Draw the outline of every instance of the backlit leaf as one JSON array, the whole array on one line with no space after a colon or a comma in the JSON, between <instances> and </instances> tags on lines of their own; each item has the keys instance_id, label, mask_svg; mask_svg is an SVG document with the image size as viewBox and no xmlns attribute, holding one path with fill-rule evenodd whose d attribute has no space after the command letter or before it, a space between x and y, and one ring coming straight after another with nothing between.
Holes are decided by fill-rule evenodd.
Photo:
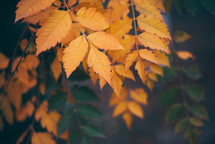
<instances>
[{"instance_id":1,"label":"backlit leaf","mask_svg":"<svg viewBox=\"0 0 215 144\"><path fill-rule=\"evenodd\" d=\"M53 136L47 132L37 132L39 133L33 132L33 134L31 138L31 140L32 144L56 144L56 143L52 138Z\"/></svg>"},{"instance_id":2,"label":"backlit leaf","mask_svg":"<svg viewBox=\"0 0 215 144\"><path fill-rule=\"evenodd\" d=\"M143 118L144 116L143 110L142 109L140 105L135 102L129 102L128 105L128 109L131 113L140 118Z\"/></svg>"},{"instance_id":3,"label":"backlit leaf","mask_svg":"<svg viewBox=\"0 0 215 144\"><path fill-rule=\"evenodd\" d=\"M88 43L85 38L84 36L81 36L75 39L76 40L71 41L68 47L66 47L63 53L64 53L63 60L63 65L67 75L68 78L74 70L78 67L80 63L84 58L86 54L88 51Z\"/></svg>"},{"instance_id":4,"label":"backlit leaf","mask_svg":"<svg viewBox=\"0 0 215 144\"><path fill-rule=\"evenodd\" d=\"M50 6L55 0L30 0L32 1L26 0L21 0L17 5L18 9L16 11L16 15L15 22L16 22L21 19L25 17L27 17L33 15Z\"/></svg>"},{"instance_id":5,"label":"backlit leaf","mask_svg":"<svg viewBox=\"0 0 215 144\"><path fill-rule=\"evenodd\" d=\"M123 113L127 110L127 104L128 106L127 102L123 101L125 102L121 102L118 104L117 105L114 109L113 116L114 117L116 117Z\"/></svg>"},{"instance_id":6,"label":"backlit leaf","mask_svg":"<svg viewBox=\"0 0 215 144\"><path fill-rule=\"evenodd\" d=\"M108 50L115 50L124 49L121 44L120 44L118 39L116 39L113 35L109 34L107 34L104 32L96 32L94 33L89 35L88 38L90 41L91 42L96 46L101 49Z\"/></svg>"},{"instance_id":7,"label":"backlit leaf","mask_svg":"<svg viewBox=\"0 0 215 144\"><path fill-rule=\"evenodd\" d=\"M92 8L86 9L86 7L82 7L77 13L77 17L76 19L84 26L91 29L96 31L103 30L109 27L109 24L105 18L100 12L96 12L96 8Z\"/></svg>"},{"instance_id":8,"label":"backlit leaf","mask_svg":"<svg viewBox=\"0 0 215 144\"><path fill-rule=\"evenodd\" d=\"M62 41L62 40L67 34L71 28L71 19L69 14L67 11L57 10L53 12L52 12L50 17L43 22L42 26L38 31L36 34L37 37L36 40L37 47L36 45L37 52L36 50L36 55L39 55L40 53L49 49L52 47L54 47L57 43Z\"/></svg>"},{"instance_id":9,"label":"backlit leaf","mask_svg":"<svg viewBox=\"0 0 215 144\"><path fill-rule=\"evenodd\" d=\"M193 54L187 51L177 51L176 53L179 58L183 60L186 60L190 58L194 60L195 58Z\"/></svg>"},{"instance_id":10,"label":"backlit leaf","mask_svg":"<svg viewBox=\"0 0 215 144\"><path fill-rule=\"evenodd\" d=\"M111 64L108 58L105 54L101 52L97 49L91 44L91 46L89 54L87 64L88 62L88 66L93 68L94 72L98 73L100 77L102 77L104 79L111 85L111 68L110 64Z\"/></svg>"},{"instance_id":11,"label":"backlit leaf","mask_svg":"<svg viewBox=\"0 0 215 144\"><path fill-rule=\"evenodd\" d=\"M141 88L137 88L133 90L130 90L131 98L135 101L144 105L148 105L148 96L146 92Z\"/></svg>"},{"instance_id":12,"label":"backlit leaf","mask_svg":"<svg viewBox=\"0 0 215 144\"><path fill-rule=\"evenodd\" d=\"M2 53L0 53L0 70L3 69L7 68L9 63L9 58L8 58Z\"/></svg>"}]
</instances>

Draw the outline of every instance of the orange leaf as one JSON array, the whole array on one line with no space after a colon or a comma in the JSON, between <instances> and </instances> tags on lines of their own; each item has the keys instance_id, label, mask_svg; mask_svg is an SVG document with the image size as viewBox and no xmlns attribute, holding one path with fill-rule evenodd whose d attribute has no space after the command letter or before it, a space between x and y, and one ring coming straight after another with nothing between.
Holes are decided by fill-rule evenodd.
<instances>
[{"instance_id":1,"label":"orange leaf","mask_svg":"<svg viewBox=\"0 0 215 144\"><path fill-rule=\"evenodd\" d=\"M5 81L5 72L1 72L3 73L0 73L0 88L4 85Z\"/></svg>"},{"instance_id":2,"label":"orange leaf","mask_svg":"<svg viewBox=\"0 0 215 144\"><path fill-rule=\"evenodd\" d=\"M7 68L9 63L9 58L8 58L2 53L0 53L0 70L3 69Z\"/></svg>"},{"instance_id":3,"label":"orange leaf","mask_svg":"<svg viewBox=\"0 0 215 144\"><path fill-rule=\"evenodd\" d=\"M21 0L17 5L18 9L16 11L16 15L15 22L16 22L21 19L25 17L27 17L33 15L50 6L55 0L29 0L31 1L27 0Z\"/></svg>"},{"instance_id":4,"label":"orange leaf","mask_svg":"<svg viewBox=\"0 0 215 144\"><path fill-rule=\"evenodd\" d=\"M150 63L149 65L150 69L152 72L161 76L163 76L163 70L161 66L160 68L160 66L156 64Z\"/></svg>"},{"instance_id":5,"label":"orange leaf","mask_svg":"<svg viewBox=\"0 0 215 144\"><path fill-rule=\"evenodd\" d=\"M177 51L176 53L178 57L184 60L186 60L190 58L194 60L195 58L193 54L187 51Z\"/></svg>"},{"instance_id":6,"label":"orange leaf","mask_svg":"<svg viewBox=\"0 0 215 144\"><path fill-rule=\"evenodd\" d=\"M117 39L112 35L111 34L107 34L104 32L96 32L94 33L89 35L88 38L90 41L91 42L99 48L106 50L117 50L124 49Z\"/></svg>"},{"instance_id":7,"label":"orange leaf","mask_svg":"<svg viewBox=\"0 0 215 144\"><path fill-rule=\"evenodd\" d=\"M142 49L138 51L140 55L141 58L146 60L157 64L157 60L154 53L151 51L146 49Z\"/></svg>"},{"instance_id":8,"label":"orange leaf","mask_svg":"<svg viewBox=\"0 0 215 144\"><path fill-rule=\"evenodd\" d=\"M148 71L146 69L145 71L146 65L141 61L143 60L139 59L136 64L135 67L135 68L137 71L139 76L144 84L145 84L147 73L148 75Z\"/></svg>"},{"instance_id":9,"label":"orange leaf","mask_svg":"<svg viewBox=\"0 0 215 144\"><path fill-rule=\"evenodd\" d=\"M60 118L60 114L58 112L54 111L53 111L49 113L44 115L41 120L41 125L44 129L46 127L49 132L52 132L56 137L57 135L57 124Z\"/></svg>"},{"instance_id":10,"label":"orange leaf","mask_svg":"<svg viewBox=\"0 0 215 144\"><path fill-rule=\"evenodd\" d=\"M84 36L80 36L71 42L70 43L68 47L66 48L65 49L63 53L64 53L63 60L63 65L67 75L68 78L74 70L78 67L80 63L84 58L86 54L88 51L88 42L86 40Z\"/></svg>"},{"instance_id":11,"label":"orange leaf","mask_svg":"<svg viewBox=\"0 0 215 144\"><path fill-rule=\"evenodd\" d=\"M91 29L96 31L99 30L103 30L109 27L109 24L105 18L101 13L98 12L97 13L95 8L91 8L87 9L84 7L83 7L76 13L77 17L76 19L84 26Z\"/></svg>"},{"instance_id":12,"label":"orange leaf","mask_svg":"<svg viewBox=\"0 0 215 144\"><path fill-rule=\"evenodd\" d=\"M146 92L141 88L138 88L134 90L130 90L131 98L137 102L143 104L143 105L147 105L148 103L148 99L147 101L148 97L148 96Z\"/></svg>"},{"instance_id":13,"label":"orange leaf","mask_svg":"<svg viewBox=\"0 0 215 144\"><path fill-rule=\"evenodd\" d=\"M116 70L112 70L111 75L111 86L118 97L120 97L120 90L121 92L123 82L120 78L115 71Z\"/></svg>"},{"instance_id":14,"label":"orange leaf","mask_svg":"<svg viewBox=\"0 0 215 144\"><path fill-rule=\"evenodd\" d=\"M30 54L29 56L28 54L24 60L24 62L27 66L28 71L29 70L36 69L39 64L40 61L39 60L34 54Z\"/></svg>"},{"instance_id":15,"label":"orange leaf","mask_svg":"<svg viewBox=\"0 0 215 144\"><path fill-rule=\"evenodd\" d=\"M94 72L92 67L90 68L89 69L90 74L89 74L92 82L93 82L94 87L95 86L97 81L99 77L98 74L97 74Z\"/></svg>"},{"instance_id":16,"label":"orange leaf","mask_svg":"<svg viewBox=\"0 0 215 144\"><path fill-rule=\"evenodd\" d=\"M154 18L153 15L147 16L146 18L143 14L139 16L138 15L137 22L138 20L138 24L140 28L141 29L147 32L154 34L156 34L156 35L161 37L162 38L166 38L171 40L171 37L168 29L166 24L165 23L160 21L160 19Z\"/></svg>"},{"instance_id":17,"label":"orange leaf","mask_svg":"<svg viewBox=\"0 0 215 144\"><path fill-rule=\"evenodd\" d=\"M117 93L113 92L110 99L109 106L111 107L123 101L125 101L126 97L127 99L128 93L128 92L126 88L124 87L122 87L122 90L120 92L120 97L115 94Z\"/></svg>"},{"instance_id":18,"label":"orange leaf","mask_svg":"<svg viewBox=\"0 0 215 144\"><path fill-rule=\"evenodd\" d=\"M133 80L135 81L134 75L133 74L131 70L129 68L126 72L125 66L121 64L117 65L114 65L114 68L117 73L122 76Z\"/></svg>"},{"instance_id":19,"label":"orange leaf","mask_svg":"<svg viewBox=\"0 0 215 144\"><path fill-rule=\"evenodd\" d=\"M122 117L124 121L125 122L128 129L131 129L132 120L132 116L129 112L125 112L127 113L124 113Z\"/></svg>"},{"instance_id":20,"label":"orange leaf","mask_svg":"<svg viewBox=\"0 0 215 144\"><path fill-rule=\"evenodd\" d=\"M128 104L128 108L130 112L140 118L143 118L144 117L142 109L140 105L135 102L129 102Z\"/></svg>"},{"instance_id":21,"label":"orange leaf","mask_svg":"<svg viewBox=\"0 0 215 144\"><path fill-rule=\"evenodd\" d=\"M2 115L3 117L4 115L5 120L11 125L12 125L14 121L14 117L12 108L7 98L7 97L3 99L2 100L2 104L1 102L0 108Z\"/></svg>"},{"instance_id":22,"label":"orange leaf","mask_svg":"<svg viewBox=\"0 0 215 144\"><path fill-rule=\"evenodd\" d=\"M139 35L138 34L138 39L140 43L146 47L148 47L152 49L155 49L163 51L167 53L168 54L170 53L168 45L165 41L165 40L162 39L155 35L145 32L143 33Z\"/></svg>"},{"instance_id":23,"label":"orange leaf","mask_svg":"<svg viewBox=\"0 0 215 144\"><path fill-rule=\"evenodd\" d=\"M125 102L120 102L115 108L113 113L113 117L116 117L123 113L127 110L127 102L123 101Z\"/></svg>"},{"instance_id":24,"label":"orange leaf","mask_svg":"<svg viewBox=\"0 0 215 144\"><path fill-rule=\"evenodd\" d=\"M69 14L67 11L57 10L53 12L52 12L50 17L49 17L43 22L42 26L35 35L39 37L37 37L36 42L37 46L35 47L37 48L36 55L40 54L40 53L49 49L57 44L57 43L62 41L62 40L67 34L71 28L71 19Z\"/></svg>"},{"instance_id":25,"label":"orange leaf","mask_svg":"<svg viewBox=\"0 0 215 144\"><path fill-rule=\"evenodd\" d=\"M52 138L53 136L47 132L39 132L37 133L34 131L32 136L31 139L32 144L56 144L56 143Z\"/></svg>"},{"instance_id":26,"label":"orange leaf","mask_svg":"<svg viewBox=\"0 0 215 144\"><path fill-rule=\"evenodd\" d=\"M170 67L169 59L167 55L164 53L156 50L155 52L154 50L154 53L156 57L158 64L161 65Z\"/></svg>"},{"instance_id":27,"label":"orange leaf","mask_svg":"<svg viewBox=\"0 0 215 144\"><path fill-rule=\"evenodd\" d=\"M101 52L97 49L91 44L90 47L91 47L90 50L87 63L88 63L88 66L93 68L94 72L98 73L100 77L102 77L104 79L111 85L111 66L110 66L111 64L108 58L105 54Z\"/></svg>"},{"instance_id":28,"label":"orange leaf","mask_svg":"<svg viewBox=\"0 0 215 144\"><path fill-rule=\"evenodd\" d=\"M133 52L127 55L125 66L125 67L126 72L137 59L138 55L137 51L133 51Z\"/></svg>"},{"instance_id":29,"label":"orange leaf","mask_svg":"<svg viewBox=\"0 0 215 144\"><path fill-rule=\"evenodd\" d=\"M51 6L49 7L43 11L41 11L38 13L32 16L26 17L25 20L24 18L22 22L27 22L31 24L37 24L38 22L42 22L51 15L49 14L56 10L59 8Z\"/></svg>"},{"instance_id":30,"label":"orange leaf","mask_svg":"<svg viewBox=\"0 0 215 144\"><path fill-rule=\"evenodd\" d=\"M62 66L60 62L57 57L56 57L51 65L51 70L52 68L53 75L56 81L57 81L60 76L60 75L62 71Z\"/></svg>"},{"instance_id":31,"label":"orange leaf","mask_svg":"<svg viewBox=\"0 0 215 144\"><path fill-rule=\"evenodd\" d=\"M104 86L105 86L107 82L101 77L100 76L99 81L100 89L102 90Z\"/></svg>"}]
</instances>

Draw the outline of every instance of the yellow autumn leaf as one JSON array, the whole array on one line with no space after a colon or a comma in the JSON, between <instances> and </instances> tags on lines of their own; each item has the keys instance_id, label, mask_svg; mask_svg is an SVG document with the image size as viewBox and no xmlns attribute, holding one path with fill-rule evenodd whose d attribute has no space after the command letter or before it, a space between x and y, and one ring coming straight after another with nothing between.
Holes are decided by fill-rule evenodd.
<instances>
[{"instance_id":1,"label":"yellow autumn leaf","mask_svg":"<svg viewBox=\"0 0 215 144\"><path fill-rule=\"evenodd\" d=\"M98 74L95 73L92 67L90 68L89 69L89 73L91 80L92 81L94 86L95 86L97 81L99 78Z\"/></svg>"},{"instance_id":2,"label":"yellow autumn leaf","mask_svg":"<svg viewBox=\"0 0 215 144\"><path fill-rule=\"evenodd\" d=\"M108 53L112 59L112 62L125 63L126 58L127 56L131 51L131 50L133 47L135 43L135 37L131 35L126 35L128 34L124 35L124 38L119 40L122 45L124 48L125 49L108 51Z\"/></svg>"},{"instance_id":3,"label":"yellow autumn leaf","mask_svg":"<svg viewBox=\"0 0 215 144\"><path fill-rule=\"evenodd\" d=\"M27 0L21 0L17 5L18 8L15 13L16 13L16 15L15 22L16 22L21 19L25 17L27 17L33 15L50 6L55 0L29 0L31 1Z\"/></svg>"},{"instance_id":4,"label":"yellow autumn leaf","mask_svg":"<svg viewBox=\"0 0 215 144\"><path fill-rule=\"evenodd\" d=\"M117 64L119 65L114 65L114 68L117 73L121 76L131 79L135 81L134 75L133 74L131 70L129 68L126 72L125 66L122 64Z\"/></svg>"},{"instance_id":5,"label":"yellow autumn leaf","mask_svg":"<svg viewBox=\"0 0 215 144\"><path fill-rule=\"evenodd\" d=\"M9 57L8 59L3 53L0 53L0 70L3 69L7 68L10 60L9 61Z\"/></svg>"},{"instance_id":6,"label":"yellow autumn leaf","mask_svg":"<svg viewBox=\"0 0 215 144\"><path fill-rule=\"evenodd\" d=\"M152 63L151 64L150 62L149 67L152 72L161 76L163 76L163 71L162 67L156 64Z\"/></svg>"},{"instance_id":7,"label":"yellow autumn leaf","mask_svg":"<svg viewBox=\"0 0 215 144\"><path fill-rule=\"evenodd\" d=\"M77 18L76 18L78 21L79 22L84 26L91 29L96 31L103 30L109 27L109 24L105 18L100 12L96 12L96 8L91 8L87 9L84 7L82 7L77 13Z\"/></svg>"},{"instance_id":8,"label":"yellow autumn leaf","mask_svg":"<svg viewBox=\"0 0 215 144\"><path fill-rule=\"evenodd\" d=\"M114 68L111 73L111 86L118 97L120 97L120 94L122 87L123 82L115 71Z\"/></svg>"},{"instance_id":9,"label":"yellow autumn leaf","mask_svg":"<svg viewBox=\"0 0 215 144\"><path fill-rule=\"evenodd\" d=\"M147 78L146 85L151 91L152 91L154 87L154 82L152 80L148 79Z\"/></svg>"},{"instance_id":10,"label":"yellow autumn leaf","mask_svg":"<svg viewBox=\"0 0 215 144\"><path fill-rule=\"evenodd\" d=\"M30 54L26 56L24 60L24 62L26 65L28 70L36 69L38 66L40 62L38 58L33 54Z\"/></svg>"},{"instance_id":11,"label":"yellow autumn leaf","mask_svg":"<svg viewBox=\"0 0 215 144\"><path fill-rule=\"evenodd\" d=\"M154 50L155 57L156 55L157 63L160 65L166 66L170 67L170 64L168 56L164 53L156 50L155 52Z\"/></svg>"},{"instance_id":12,"label":"yellow autumn leaf","mask_svg":"<svg viewBox=\"0 0 215 144\"><path fill-rule=\"evenodd\" d=\"M19 110L21 108L22 100L22 93L20 87L20 86L17 82L11 81L9 85L8 84L7 93L7 97L10 102L14 105L17 110Z\"/></svg>"},{"instance_id":13,"label":"yellow autumn leaf","mask_svg":"<svg viewBox=\"0 0 215 144\"><path fill-rule=\"evenodd\" d=\"M97 49L91 44L90 46L90 50L87 62L89 67L92 67L94 72L98 74L99 74L99 76L106 80L111 86L111 66L110 66L111 64L108 58L105 54L101 52Z\"/></svg>"},{"instance_id":14,"label":"yellow autumn leaf","mask_svg":"<svg viewBox=\"0 0 215 144\"><path fill-rule=\"evenodd\" d=\"M60 62L57 57L56 57L52 63L51 65L51 69L53 73L53 75L56 81L57 81L61 74L62 70L62 66Z\"/></svg>"},{"instance_id":15,"label":"yellow autumn leaf","mask_svg":"<svg viewBox=\"0 0 215 144\"><path fill-rule=\"evenodd\" d=\"M122 117L124 121L125 122L128 129L131 129L132 120L133 120L132 116L129 112L125 112L127 113L124 113Z\"/></svg>"},{"instance_id":16,"label":"yellow autumn leaf","mask_svg":"<svg viewBox=\"0 0 215 144\"><path fill-rule=\"evenodd\" d=\"M152 80L156 82L158 81L158 79L157 75L151 72L149 72L148 75L148 77Z\"/></svg>"},{"instance_id":17,"label":"yellow autumn leaf","mask_svg":"<svg viewBox=\"0 0 215 144\"><path fill-rule=\"evenodd\" d=\"M104 86L105 86L107 82L101 77L99 77L99 81L100 89L102 90Z\"/></svg>"},{"instance_id":18,"label":"yellow autumn leaf","mask_svg":"<svg viewBox=\"0 0 215 144\"><path fill-rule=\"evenodd\" d=\"M32 24L38 24L36 23L41 22L50 16L50 12L51 13L59 8L52 6L51 6L47 8L43 11L40 11L40 12L34 15L26 17L27 18L24 18L22 22L26 22Z\"/></svg>"},{"instance_id":19,"label":"yellow autumn leaf","mask_svg":"<svg viewBox=\"0 0 215 144\"><path fill-rule=\"evenodd\" d=\"M170 53L170 51L168 45L165 41L165 40L162 39L155 35L151 34L147 32L145 32L137 36L139 43L140 41L140 44L145 46L146 47L150 47L148 48L160 50L168 54Z\"/></svg>"},{"instance_id":20,"label":"yellow autumn leaf","mask_svg":"<svg viewBox=\"0 0 215 144\"><path fill-rule=\"evenodd\" d=\"M193 54L187 51L177 51L176 53L179 58L183 60L186 60L190 58L194 60L195 58Z\"/></svg>"},{"instance_id":21,"label":"yellow autumn leaf","mask_svg":"<svg viewBox=\"0 0 215 144\"><path fill-rule=\"evenodd\" d=\"M148 105L148 96L146 92L145 93L144 89L140 88L137 88L133 90L130 90L131 98L135 101L144 105Z\"/></svg>"},{"instance_id":22,"label":"yellow autumn leaf","mask_svg":"<svg viewBox=\"0 0 215 144\"><path fill-rule=\"evenodd\" d=\"M50 133L46 132L38 132L38 133L34 131L31 138L31 143L34 144L56 144L56 142L51 138L53 137Z\"/></svg>"},{"instance_id":23,"label":"yellow autumn leaf","mask_svg":"<svg viewBox=\"0 0 215 144\"><path fill-rule=\"evenodd\" d=\"M48 110L48 101L44 101L39 107L36 111L35 114L35 120L38 121L45 115L46 115L46 114Z\"/></svg>"},{"instance_id":24,"label":"yellow autumn leaf","mask_svg":"<svg viewBox=\"0 0 215 144\"><path fill-rule=\"evenodd\" d=\"M140 118L143 118L144 116L143 111L140 105L135 102L129 102L128 105L128 110L134 115Z\"/></svg>"},{"instance_id":25,"label":"yellow autumn leaf","mask_svg":"<svg viewBox=\"0 0 215 144\"><path fill-rule=\"evenodd\" d=\"M61 115L57 112L55 111L53 111L49 113L44 115L41 119L41 125L43 128L47 128L48 131L51 132L56 136L57 136L57 124L59 120Z\"/></svg>"},{"instance_id":26,"label":"yellow autumn leaf","mask_svg":"<svg viewBox=\"0 0 215 144\"><path fill-rule=\"evenodd\" d=\"M1 102L0 108L2 115L9 124L12 125L14 121L13 109L12 108L7 98L3 98L5 99L2 99L2 104Z\"/></svg>"},{"instance_id":27,"label":"yellow autumn leaf","mask_svg":"<svg viewBox=\"0 0 215 144\"><path fill-rule=\"evenodd\" d=\"M38 31L36 34L37 38L36 39L36 46L37 52L36 50L36 55L38 55L42 52L47 50L56 45L57 43L62 41L62 40L67 34L71 28L71 19L69 14L67 11L57 10L53 12L52 12L50 17L49 17L43 22L42 26Z\"/></svg>"},{"instance_id":28,"label":"yellow autumn leaf","mask_svg":"<svg viewBox=\"0 0 215 144\"><path fill-rule=\"evenodd\" d=\"M154 34L156 34L156 35L161 37L162 38L166 38L170 40L171 40L171 38L167 25L163 22L160 21L160 19L154 18L153 15L147 16L146 18L143 14L137 17L138 24L140 28L141 29L147 32Z\"/></svg>"},{"instance_id":29,"label":"yellow autumn leaf","mask_svg":"<svg viewBox=\"0 0 215 144\"><path fill-rule=\"evenodd\" d=\"M80 63L84 58L86 54L88 51L88 47L89 47L88 43L85 38L84 36L79 36L79 37L72 41L70 43L68 47L66 47L63 53L64 53L63 60L63 65L67 75L68 78L74 70L78 67Z\"/></svg>"},{"instance_id":30,"label":"yellow autumn leaf","mask_svg":"<svg viewBox=\"0 0 215 144\"><path fill-rule=\"evenodd\" d=\"M150 62L152 62L156 64L158 64L155 54L151 51L146 49L142 49L138 51L139 53L141 58L146 60Z\"/></svg>"},{"instance_id":31,"label":"yellow autumn leaf","mask_svg":"<svg viewBox=\"0 0 215 144\"><path fill-rule=\"evenodd\" d=\"M139 76L144 84L145 84L147 73L148 75L148 71L146 69L145 71L146 65L141 61L143 60L139 59L138 60L135 66L135 70L137 70Z\"/></svg>"},{"instance_id":32,"label":"yellow autumn leaf","mask_svg":"<svg viewBox=\"0 0 215 144\"><path fill-rule=\"evenodd\" d=\"M137 51L133 51L133 52L127 55L125 65L125 70L127 71L131 66L137 59L138 55Z\"/></svg>"},{"instance_id":33,"label":"yellow autumn leaf","mask_svg":"<svg viewBox=\"0 0 215 144\"><path fill-rule=\"evenodd\" d=\"M123 36L131 30L132 26L132 19L131 19L126 16L127 17L123 17L123 19L120 19L116 21L112 24L110 26L110 34L112 34L118 39L122 38Z\"/></svg>"},{"instance_id":34,"label":"yellow autumn leaf","mask_svg":"<svg viewBox=\"0 0 215 144\"><path fill-rule=\"evenodd\" d=\"M128 94L128 90L124 87L123 86L120 92L120 96L121 97L117 96L115 92L113 92L110 99L109 106L111 107L123 101L125 101L126 97L127 99Z\"/></svg>"},{"instance_id":35,"label":"yellow autumn leaf","mask_svg":"<svg viewBox=\"0 0 215 144\"><path fill-rule=\"evenodd\" d=\"M146 16L150 16L152 15L156 18L161 19L159 20L163 20L162 16L160 12L156 7L154 4L152 4L150 0L134 0L137 11L138 11L142 14Z\"/></svg>"},{"instance_id":36,"label":"yellow autumn leaf","mask_svg":"<svg viewBox=\"0 0 215 144\"><path fill-rule=\"evenodd\" d=\"M118 39L116 39L113 35L109 34L107 34L104 32L97 32L90 34L88 37L88 38L90 41L91 42L96 46L101 49L108 50L117 50L124 49L120 43Z\"/></svg>"},{"instance_id":37,"label":"yellow autumn leaf","mask_svg":"<svg viewBox=\"0 0 215 144\"><path fill-rule=\"evenodd\" d=\"M33 113L35 108L32 102L28 101L26 105L27 106L22 107L20 110L16 110L16 117L17 121L24 121L27 117L27 116L31 117Z\"/></svg>"},{"instance_id":38,"label":"yellow autumn leaf","mask_svg":"<svg viewBox=\"0 0 215 144\"><path fill-rule=\"evenodd\" d=\"M76 23L72 23L70 31L68 32L66 36L61 42L61 44L65 46L67 44L79 36L80 36L80 32L77 24Z\"/></svg>"},{"instance_id":39,"label":"yellow autumn leaf","mask_svg":"<svg viewBox=\"0 0 215 144\"><path fill-rule=\"evenodd\" d=\"M127 105L129 104L125 101L121 102L118 104L117 105L114 109L113 116L114 117L116 117L120 115L126 111L127 109Z\"/></svg>"}]
</instances>

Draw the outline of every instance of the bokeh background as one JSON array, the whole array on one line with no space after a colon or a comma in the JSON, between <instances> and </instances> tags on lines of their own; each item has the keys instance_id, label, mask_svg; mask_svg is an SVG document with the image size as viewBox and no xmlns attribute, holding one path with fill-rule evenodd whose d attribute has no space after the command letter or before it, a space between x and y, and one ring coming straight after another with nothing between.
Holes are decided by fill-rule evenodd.
<instances>
[{"instance_id":1,"label":"bokeh background","mask_svg":"<svg viewBox=\"0 0 215 144\"><path fill-rule=\"evenodd\" d=\"M198 136L198 144L215 144L215 15L213 15L207 11L202 7L200 7L195 16L184 10L180 15L173 6L170 16L169 14L164 17L168 17L171 29L174 30L180 30L185 31L192 36L187 42L177 45L177 49L186 50L191 51L196 57L195 61L200 67L202 73L202 77L198 82L204 87L206 100L203 103L206 107L209 113L209 121L205 121L205 126L200 129L203 131L202 135ZM160 94L166 86L160 84L156 85L153 93L149 93L149 106L144 108L145 118L142 120L135 118L131 129L129 132L121 118L117 118L115 119L111 118L112 108L108 108L108 101L111 90L106 86L102 92L97 88L93 88L90 82L88 82L101 98L101 103L98 104L106 116L106 118L97 122L103 129L106 136L104 139L96 139L94 143L99 144L170 144L187 144L188 142L183 138L183 134L174 135L173 126L166 126L164 122L164 117L167 107L160 107L158 103ZM1 20L0 18L1 25L0 32L1 36L0 41L0 52L3 52L6 56L11 57L19 37L26 25L19 22L14 24L16 5L19 0L1 0L0 8L1 12ZM29 118L26 122L20 123L15 122L13 126L5 124L4 132L0 132L0 144L13 144L24 130L26 129L30 121ZM134 87L141 87L143 86L139 81L135 85L130 83ZM17 51L18 56L22 51Z\"/></svg>"}]
</instances>

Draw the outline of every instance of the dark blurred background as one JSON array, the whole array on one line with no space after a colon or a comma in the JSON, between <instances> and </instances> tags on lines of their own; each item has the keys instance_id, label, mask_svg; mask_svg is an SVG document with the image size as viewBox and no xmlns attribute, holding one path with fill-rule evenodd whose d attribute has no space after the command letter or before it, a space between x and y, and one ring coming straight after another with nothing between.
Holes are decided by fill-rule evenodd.
<instances>
[{"instance_id":1,"label":"dark blurred background","mask_svg":"<svg viewBox=\"0 0 215 144\"><path fill-rule=\"evenodd\" d=\"M206 106L209 113L209 121L205 121L205 126L200 129L203 131L202 135L198 136L198 144L215 144L215 94L215 83L214 85L215 77L215 15L213 15L207 11L202 7L200 7L195 16L184 10L181 15L173 7L171 11L171 15L169 16L170 24L173 30L181 30L186 32L191 35L191 39L184 43L177 46L177 49L181 49L191 51L196 57L195 62L199 65L202 72L202 77L198 82L204 86L206 99L203 103ZM105 139L97 139L96 144L147 144L187 144L188 142L183 138L183 134L174 135L173 126L165 126L164 119L165 112L167 108L158 106L159 95L164 87L160 84L155 87L154 92L149 94L149 106L144 108L145 118L142 120L135 118L131 129L129 132L121 118L117 118L115 119L111 118L111 108L108 108L107 102L111 93L109 88L105 88L102 92L99 90L94 88L98 93L102 99L102 103L99 105L107 116L107 119L99 121L98 122L104 130L106 137ZM3 52L6 56L11 57L19 37L26 25L19 22L14 24L16 5L19 0L1 0L1 25L0 52ZM5 144L15 143L21 132L25 130L28 125L28 121L23 123L16 123L12 126L5 124L4 133L0 132L0 143ZM142 86L139 82L135 86Z\"/></svg>"}]
</instances>

